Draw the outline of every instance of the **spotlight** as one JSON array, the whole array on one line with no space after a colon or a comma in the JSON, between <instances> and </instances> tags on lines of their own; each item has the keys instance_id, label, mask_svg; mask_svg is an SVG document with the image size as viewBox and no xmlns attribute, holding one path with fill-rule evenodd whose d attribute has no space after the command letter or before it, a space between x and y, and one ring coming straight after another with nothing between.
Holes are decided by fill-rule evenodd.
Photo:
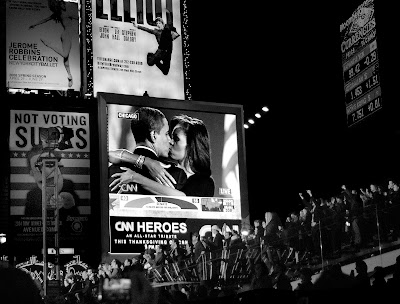
<instances>
[{"instance_id":1,"label":"spotlight","mask_svg":"<svg viewBox=\"0 0 400 304\"><path fill-rule=\"evenodd\" d=\"M255 116L256 118L260 118L261 116L261 114L260 113L256 113Z\"/></svg>"},{"instance_id":2,"label":"spotlight","mask_svg":"<svg viewBox=\"0 0 400 304\"><path fill-rule=\"evenodd\" d=\"M255 123L253 119L249 119L248 121L250 124L254 124Z\"/></svg>"},{"instance_id":3,"label":"spotlight","mask_svg":"<svg viewBox=\"0 0 400 304\"><path fill-rule=\"evenodd\" d=\"M262 111L267 112L269 111L268 107L264 106L262 109Z\"/></svg>"},{"instance_id":4,"label":"spotlight","mask_svg":"<svg viewBox=\"0 0 400 304\"><path fill-rule=\"evenodd\" d=\"M244 123L244 128L247 129L249 128L249 125L245 124Z\"/></svg>"}]
</instances>

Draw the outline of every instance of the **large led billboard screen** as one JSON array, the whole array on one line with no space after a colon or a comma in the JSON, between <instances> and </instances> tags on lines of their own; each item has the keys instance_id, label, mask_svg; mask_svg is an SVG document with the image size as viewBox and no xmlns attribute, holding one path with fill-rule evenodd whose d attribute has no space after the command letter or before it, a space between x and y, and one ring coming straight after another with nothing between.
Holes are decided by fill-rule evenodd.
<instances>
[{"instance_id":1,"label":"large led billboard screen","mask_svg":"<svg viewBox=\"0 0 400 304\"><path fill-rule=\"evenodd\" d=\"M248 218L248 206L242 112L242 107L238 105L199 102L99 93L100 116L102 165L102 196L103 218L109 230L102 234L109 236L110 245L107 250L112 253L134 253L164 242L170 238L189 239L189 234L195 231L202 233L213 224L239 227L243 219ZM175 177L176 183L173 189L156 181L157 177L151 174L146 162L142 163L138 155L144 155L146 159L157 159L171 167L165 169ZM161 122L158 131L155 121ZM124 163L120 164L121 153ZM133 158L128 161L126 154ZM131 156L131 151L137 156Z\"/></svg>"},{"instance_id":2,"label":"large led billboard screen","mask_svg":"<svg viewBox=\"0 0 400 304\"><path fill-rule=\"evenodd\" d=\"M104 92L142 96L146 90L150 96L156 97L178 99L185 99L184 90L182 39L181 2L177 0L132 0L128 1L116 0L86 0L92 2L93 83L94 95L98 92Z\"/></svg>"}]
</instances>

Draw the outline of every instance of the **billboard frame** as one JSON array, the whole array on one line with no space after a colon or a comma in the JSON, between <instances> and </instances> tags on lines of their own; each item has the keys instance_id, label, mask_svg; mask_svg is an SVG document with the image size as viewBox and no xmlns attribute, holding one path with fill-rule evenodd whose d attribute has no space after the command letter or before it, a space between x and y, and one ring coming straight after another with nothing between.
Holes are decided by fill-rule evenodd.
<instances>
[{"instance_id":1,"label":"billboard frame","mask_svg":"<svg viewBox=\"0 0 400 304\"><path fill-rule=\"evenodd\" d=\"M147 106L164 109L163 108L211 113L215 113L232 114L236 116L236 120L238 147L238 154L239 175L241 203L241 209L242 223L249 221L249 210L248 193L246 159L245 144L243 109L243 105L197 101L189 101L160 98L145 97L110 93L98 92L97 98L98 100L98 115L99 147L100 173L100 185L101 243L102 259L108 259L119 255L110 253L109 211L108 206L109 195L108 188L108 156L107 107L108 104L114 104L140 106Z\"/></svg>"},{"instance_id":2,"label":"billboard frame","mask_svg":"<svg viewBox=\"0 0 400 304\"><path fill-rule=\"evenodd\" d=\"M10 113L14 110L19 110L48 112L53 111L61 113L66 112L87 113L89 118L89 127L90 133L89 138L91 144L98 142L97 121L97 101L94 99L86 99L60 96L52 97L44 95L31 94L23 95L25 94L14 95L10 94L6 96L6 110L3 115L4 119L3 124L6 128L6 133L10 134ZM90 245L86 247L75 247L75 253L81 253L86 259L90 258L92 263L96 264L100 259L98 252L100 249L100 236L96 233L100 230L100 225L95 219L100 218L100 207L92 202L99 201L99 191L95 189L99 182L98 177L99 174L97 165L99 157L96 150L96 143L91 149L90 168L90 209L90 228L88 232L88 236L95 236L88 238ZM12 220L8 218L9 246L8 253L11 261L18 261L26 253L18 253L18 248L14 245L13 237L15 233L12 224ZM9 178L6 185L8 200L8 216L10 213L10 182ZM8 175L11 173L10 168L11 166L9 158L6 158ZM9 145L4 150L9 155ZM31 253L34 254L40 254L39 250ZM9 135L6 137L8 145Z\"/></svg>"}]
</instances>

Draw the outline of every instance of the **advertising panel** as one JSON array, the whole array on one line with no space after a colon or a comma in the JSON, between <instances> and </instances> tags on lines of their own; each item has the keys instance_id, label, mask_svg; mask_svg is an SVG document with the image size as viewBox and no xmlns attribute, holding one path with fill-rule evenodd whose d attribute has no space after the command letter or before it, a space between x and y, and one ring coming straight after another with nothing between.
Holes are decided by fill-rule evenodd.
<instances>
[{"instance_id":1,"label":"advertising panel","mask_svg":"<svg viewBox=\"0 0 400 304\"><path fill-rule=\"evenodd\" d=\"M110 216L110 247L112 253L138 253L143 251L148 248L154 248L158 245L163 245L168 246L171 239L177 239L183 248L191 239L191 233L197 231L203 236L211 230L211 225L218 225L221 229L223 233L228 230L239 230L240 221L228 220L230 221L222 220L175 218L164 217L160 218Z\"/></svg>"},{"instance_id":2,"label":"advertising panel","mask_svg":"<svg viewBox=\"0 0 400 304\"><path fill-rule=\"evenodd\" d=\"M189 239L189 233L210 230L211 225L237 227L248 214L246 176L245 169L241 110L240 106L195 102L185 107L186 102L153 98L121 96L111 94L99 93L100 101L107 104L107 138L104 147L111 158L103 160L108 170L108 210L110 230L111 252L126 252L127 248L138 250L153 246L170 238ZM167 173L174 177L176 183L168 186L156 176L152 175L145 159L139 170L137 165L141 162L139 155L159 161L163 164ZM161 122L159 132L150 130L157 122ZM154 131L158 134L153 139Z\"/></svg>"},{"instance_id":3,"label":"advertising panel","mask_svg":"<svg viewBox=\"0 0 400 304\"><path fill-rule=\"evenodd\" d=\"M376 112L382 108L382 95L377 42L377 38L374 0L366 0L359 5L350 18L340 25L342 61L347 123L349 127L363 120Z\"/></svg>"},{"instance_id":4,"label":"advertising panel","mask_svg":"<svg viewBox=\"0 0 400 304\"><path fill-rule=\"evenodd\" d=\"M141 96L146 92L153 97L158 97L176 99L184 99L184 84L180 0L135 0L128 1L116 0L92 0L92 6L93 86L95 97L100 92L105 92Z\"/></svg>"},{"instance_id":5,"label":"advertising panel","mask_svg":"<svg viewBox=\"0 0 400 304\"><path fill-rule=\"evenodd\" d=\"M53 201L59 208L61 246L69 246L66 241L74 242L83 238L88 231L91 211L90 196L90 166L89 113L24 110L10 110L10 136L9 140L10 158L10 213L12 217L14 237L16 244L20 242L40 242L42 235L42 199L43 171L46 175L46 185L47 201L50 205ZM54 211L48 209L48 232L55 232ZM59 161L57 166L44 166L43 161L47 156ZM59 200L55 201L55 188L49 186L57 184ZM48 141L53 142L49 147Z\"/></svg>"},{"instance_id":6,"label":"advertising panel","mask_svg":"<svg viewBox=\"0 0 400 304\"><path fill-rule=\"evenodd\" d=\"M79 35L79 17L78 0L61 1L55 0L7 0L6 8L7 46L7 69L6 86L10 88L44 89L53 90L63 90L72 89L76 91L80 91L81 79Z\"/></svg>"}]
</instances>

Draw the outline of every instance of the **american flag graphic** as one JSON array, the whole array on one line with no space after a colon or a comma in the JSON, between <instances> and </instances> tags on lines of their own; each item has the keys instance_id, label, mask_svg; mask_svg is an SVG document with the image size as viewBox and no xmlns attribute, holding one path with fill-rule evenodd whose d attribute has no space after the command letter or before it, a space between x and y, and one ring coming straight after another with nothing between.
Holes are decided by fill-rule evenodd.
<instances>
[{"instance_id":1,"label":"american flag graphic","mask_svg":"<svg viewBox=\"0 0 400 304\"><path fill-rule=\"evenodd\" d=\"M32 175L31 168L27 158L29 152L33 146L40 143L39 134L39 128L46 128L58 126L65 126L73 130L73 136L69 142L68 149L63 150L55 149L58 156L61 157L58 165L63 179L71 181L73 185L73 189L79 198L79 204L76 205L82 215L91 213L90 204L90 150L89 127L89 114L85 113L55 112L17 110L12 110L10 120L10 201L10 215L24 215L28 192L38 187L37 183Z\"/></svg>"}]
</instances>

